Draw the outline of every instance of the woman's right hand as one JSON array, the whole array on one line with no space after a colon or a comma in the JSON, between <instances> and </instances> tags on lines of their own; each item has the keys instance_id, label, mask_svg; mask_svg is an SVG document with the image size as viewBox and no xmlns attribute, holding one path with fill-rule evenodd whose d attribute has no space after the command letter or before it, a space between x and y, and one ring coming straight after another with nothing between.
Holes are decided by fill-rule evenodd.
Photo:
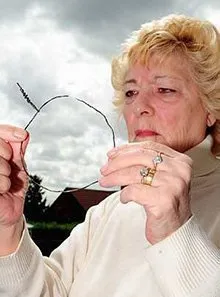
<instances>
[{"instance_id":1,"label":"woman's right hand","mask_svg":"<svg viewBox=\"0 0 220 297\"><path fill-rule=\"evenodd\" d=\"M25 194L28 186L28 179L27 175L24 170L22 161L21 156L21 151L24 153L28 144L29 136L26 130L12 126L6 125L0 125L0 236L3 230L9 229L17 224L22 220L24 205Z\"/></svg>"}]
</instances>

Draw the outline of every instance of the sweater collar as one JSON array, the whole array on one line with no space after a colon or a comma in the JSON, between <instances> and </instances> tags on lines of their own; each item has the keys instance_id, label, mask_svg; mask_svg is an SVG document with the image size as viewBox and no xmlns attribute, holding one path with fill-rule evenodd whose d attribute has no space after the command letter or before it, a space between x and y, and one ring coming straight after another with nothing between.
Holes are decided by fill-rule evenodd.
<instances>
[{"instance_id":1,"label":"sweater collar","mask_svg":"<svg viewBox=\"0 0 220 297\"><path fill-rule=\"evenodd\" d=\"M219 166L220 166L220 162L219 157L216 157L212 154L211 149L213 141L212 136L208 135L201 143L189 150L184 153L188 155L188 156L192 158L193 162L193 177L196 177L203 176L212 172Z\"/></svg>"}]
</instances>

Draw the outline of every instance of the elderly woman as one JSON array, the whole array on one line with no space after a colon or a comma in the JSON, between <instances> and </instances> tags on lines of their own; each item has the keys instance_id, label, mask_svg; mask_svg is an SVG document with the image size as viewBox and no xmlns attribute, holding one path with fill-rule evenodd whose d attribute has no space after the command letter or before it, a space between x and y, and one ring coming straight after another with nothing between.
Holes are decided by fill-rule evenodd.
<instances>
[{"instance_id":1,"label":"elderly woman","mask_svg":"<svg viewBox=\"0 0 220 297\"><path fill-rule=\"evenodd\" d=\"M39 250L32 241L24 224L22 215L27 179L22 167L20 156L20 146L26 147L28 142L27 133L21 129L9 126L0 126L0 189L1 193L0 210L0 288L1 296L56 297L60 296L85 297L126 297L130 296L171 297L195 296L214 297L220 296L220 162L217 158L220 140L220 35L211 23L182 16L172 15L157 21L145 24L125 44L121 55L113 61L112 83L115 89L115 104L123 115L127 125L129 143L108 152L108 163L101 168L100 184L105 187L120 185L122 189L88 211L85 222L77 226L66 241L47 258L43 258Z\"/></svg>"}]
</instances>

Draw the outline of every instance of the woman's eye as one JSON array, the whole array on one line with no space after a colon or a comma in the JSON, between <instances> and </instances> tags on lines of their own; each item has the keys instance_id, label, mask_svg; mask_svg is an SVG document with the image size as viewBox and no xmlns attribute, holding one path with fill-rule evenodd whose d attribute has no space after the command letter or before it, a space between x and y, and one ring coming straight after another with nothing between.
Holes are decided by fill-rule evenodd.
<instances>
[{"instance_id":1,"label":"woman's eye","mask_svg":"<svg viewBox=\"0 0 220 297\"><path fill-rule=\"evenodd\" d=\"M176 90L168 88L158 88L158 92L163 94L174 93L176 92Z\"/></svg>"},{"instance_id":2,"label":"woman's eye","mask_svg":"<svg viewBox=\"0 0 220 297\"><path fill-rule=\"evenodd\" d=\"M138 92L134 90L129 90L125 92L125 96L128 98L130 98L138 94Z\"/></svg>"}]
</instances>

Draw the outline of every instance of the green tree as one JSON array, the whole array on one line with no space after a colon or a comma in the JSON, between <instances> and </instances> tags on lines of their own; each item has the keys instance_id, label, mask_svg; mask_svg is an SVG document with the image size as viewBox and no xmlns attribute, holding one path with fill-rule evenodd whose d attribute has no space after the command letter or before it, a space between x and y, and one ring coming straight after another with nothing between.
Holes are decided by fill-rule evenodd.
<instances>
[{"instance_id":1,"label":"green tree","mask_svg":"<svg viewBox=\"0 0 220 297\"><path fill-rule=\"evenodd\" d=\"M48 208L46 204L46 198L44 197L45 193L40 186L43 179L36 175L31 175L32 179L31 180L30 178L29 185L26 195L24 209L24 213L27 220L28 221L44 221L45 217L45 214Z\"/></svg>"}]
</instances>

